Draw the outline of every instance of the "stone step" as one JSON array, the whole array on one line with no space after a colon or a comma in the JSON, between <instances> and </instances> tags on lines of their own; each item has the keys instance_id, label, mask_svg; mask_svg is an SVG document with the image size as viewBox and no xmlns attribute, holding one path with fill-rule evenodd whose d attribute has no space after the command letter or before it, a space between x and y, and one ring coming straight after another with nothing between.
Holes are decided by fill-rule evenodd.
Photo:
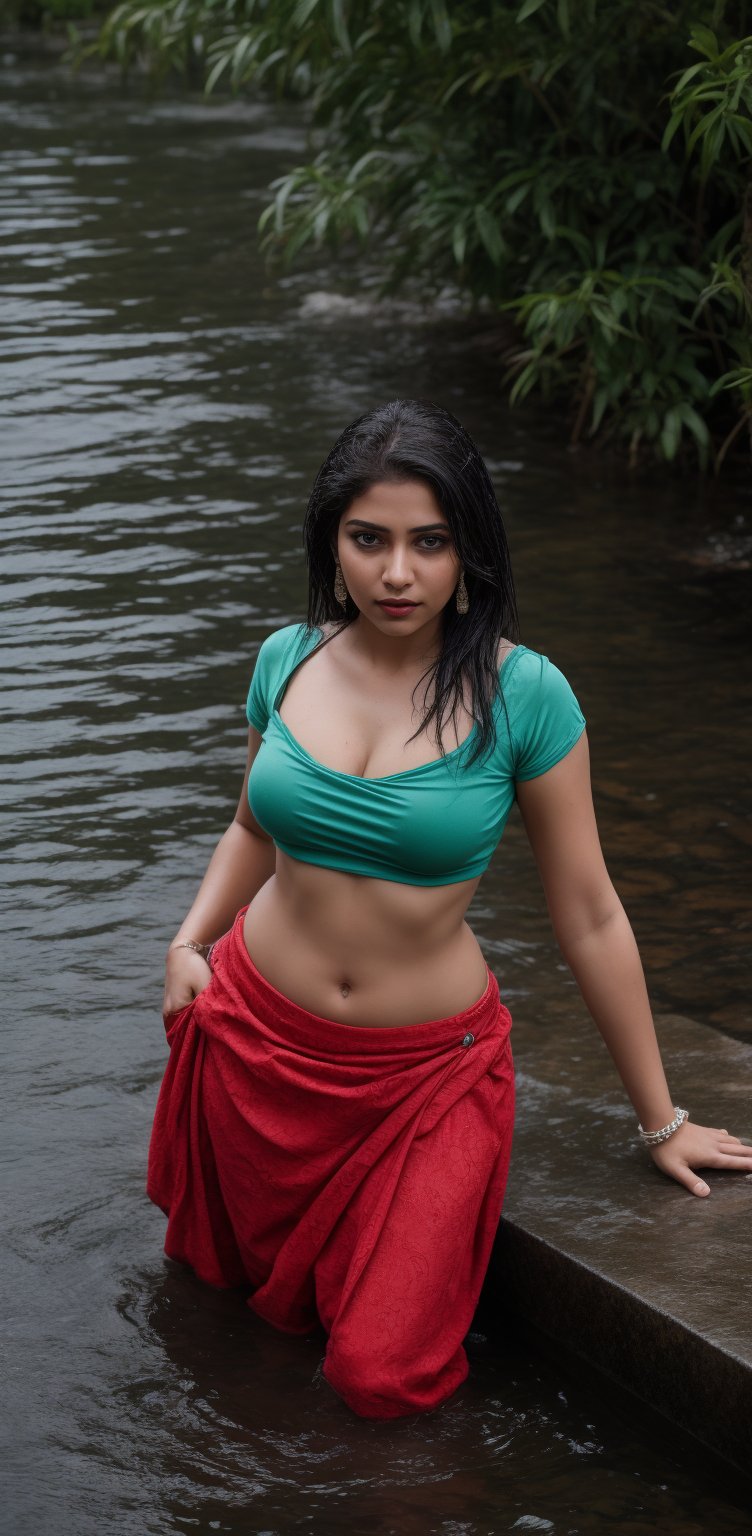
<instances>
[{"instance_id":1,"label":"stone step","mask_svg":"<svg viewBox=\"0 0 752 1536\"><path fill-rule=\"evenodd\" d=\"M537 1328L594 1365L747 1475L752 1477L752 1174L701 1170L711 1195L699 1198L659 1171L636 1135L636 1119L602 1039L586 1012L563 1036L561 1029L515 1021L512 1038L517 1088L515 1135L504 1211L484 1291L483 1310L489 1313L497 1299L513 1307ZM687 1109L693 1122L724 1128L748 1142L752 1140L752 1049L688 1017L656 1015L655 1024L673 1102Z\"/></svg>"}]
</instances>

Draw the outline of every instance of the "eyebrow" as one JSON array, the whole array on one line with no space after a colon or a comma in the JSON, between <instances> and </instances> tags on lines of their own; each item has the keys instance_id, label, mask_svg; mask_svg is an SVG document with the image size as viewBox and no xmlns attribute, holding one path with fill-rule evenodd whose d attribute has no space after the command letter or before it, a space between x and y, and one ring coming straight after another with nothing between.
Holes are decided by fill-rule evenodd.
<instances>
[{"instance_id":1,"label":"eyebrow","mask_svg":"<svg viewBox=\"0 0 752 1536\"><path fill-rule=\"evenodd\" d=\"M390 533L390 529L374 523L359 519L349 519L345 526L355 525L370 529ZM418 532L427 532L436 529L442 529L448 531L449 527L448 523L442 522L435 522L428 525L421 525L408 529L409 533Z\"/></svg>"}]
</instances>

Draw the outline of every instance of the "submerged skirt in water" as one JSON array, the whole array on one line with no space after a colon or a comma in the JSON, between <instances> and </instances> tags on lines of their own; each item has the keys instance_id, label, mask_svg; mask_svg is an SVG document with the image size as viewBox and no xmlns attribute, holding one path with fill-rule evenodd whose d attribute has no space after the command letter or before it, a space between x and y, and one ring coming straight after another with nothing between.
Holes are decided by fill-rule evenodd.
<instances>
[{"instance_id":1,"label":"submerged skirt in water","mask_svg":"<svg viewBox=\"0 0 752 1536\"><path fill-rule=\"evenodd\" d=\"M214 1286L251 1285L248 1305L263 1319L288 1333L311 1333L321 1322L329 1336L322 1374L356 1413L387 1419L435 1407L453 1393L469 1373L462 1341L471 1326L502 1208L511 1153L514 1116L514 1074L510 1036L512 1021L490 969L484 996L458 1015L409 1026L350 1026L311 1013L279 992L256 968L243 942L243 910L212 952L213 979L195 1000L165 1019L170 1054L156 1109L148 1162L147 1195L169 1216L164 1250Z\"/></svg>"}]
</instances>

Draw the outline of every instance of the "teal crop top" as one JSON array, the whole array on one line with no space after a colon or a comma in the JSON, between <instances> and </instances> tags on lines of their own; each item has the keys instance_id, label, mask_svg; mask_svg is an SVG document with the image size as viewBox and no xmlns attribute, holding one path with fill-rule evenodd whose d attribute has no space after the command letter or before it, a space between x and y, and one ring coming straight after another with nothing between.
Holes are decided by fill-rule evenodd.
<instances>
[{"instance_id":1,"label":"teal crop top","mask_svg":"<svg viewBox=\"0 0 752 1536\"><path fill-rule=\"evenodd\" d=\"M300 861L346 872L421 886L440 886L476 877L485 871L500 840L515 796L515 783L541 775L571 749L587 723L565 675L544 655L520 644L504 658L499 673L509 716L509 729L500 698L494 702L497 744L493 752L463 770L462 753L472 747L478 732L477 722L466 741L442 758L379 778L363 778L326 767L308 753L281 719L277 709L292 671L318 645L322 632L315 630L306 647L304 624L290 624L267 636L260 648L247 700L247 719L264 738L249 774L248 796L253 815L283 852Z\"/></svg>"}]
</instances>

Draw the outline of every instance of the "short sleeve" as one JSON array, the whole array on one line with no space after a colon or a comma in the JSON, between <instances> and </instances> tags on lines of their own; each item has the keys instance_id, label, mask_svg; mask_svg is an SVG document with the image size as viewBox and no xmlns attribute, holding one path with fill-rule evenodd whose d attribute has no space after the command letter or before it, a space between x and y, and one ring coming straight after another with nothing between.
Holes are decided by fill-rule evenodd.
<instances>
[{"instance_id":1,"label":"short sleeve","mask_svg":"<svg viewBox=\"0 0 752 1536\"><path fill-rule=\"evenodd\" d=\"M248 721L259 733L263 733L267 726L272 707L271 693L272 673L269 641L270 637L266 637L258 652L247 698L246 713Z\"/></svg>"},{"instance_id":2,"label":"short sleeve","mask_svg":"<svg viewBox=\"0 0 752 1536\"><path fill-rule=\"evenodd\" d=\"M247 698L246 715L249 723L260 733L264 733L273 710L279 689L300 650L301 644L305 637L305 625L292 623L273 632L266 637L259 648Z\"/></svg>"},{"instance_id":3,"label":"short sleeve","mask_svg":"<svg viewBox=\"0 0 752 1536\"><path fill-rule=\"evenodd\" d=\"M571 686L562 672L547 656L528 650L524 658L524 686L522 690L520 711L513 723L512 732L515 743L515 780L524 781L541 775L567 754L580 736L586 724L586 720Z\"/></svg>"}]
</instances>

